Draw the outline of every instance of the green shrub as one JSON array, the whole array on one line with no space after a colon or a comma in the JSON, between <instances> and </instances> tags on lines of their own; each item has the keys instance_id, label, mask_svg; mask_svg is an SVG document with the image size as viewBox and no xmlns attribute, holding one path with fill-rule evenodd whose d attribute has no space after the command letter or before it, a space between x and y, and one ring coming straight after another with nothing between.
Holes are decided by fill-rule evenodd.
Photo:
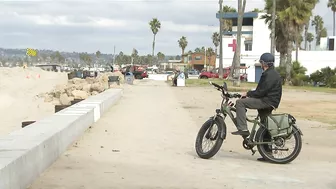
<instances>
[{"instance_id":1,"label":"green shrub","mask_svg":"<svg viewBox=\"0 0 336 189\"><path fill-rule=\"evenodd\" d=\"M336 88L336 68L332 69L328 66L328 67L323 68L320 70L315 71L315 72L310 75L310 80L316 83L319 82L325 84L327 87Z\"/></svg>"},{"instance_id":2,"label":"green shrub","mask_svg":"<svg viewBox=\"0 0 336 189\"><path fill-rule=\"evenodd\" d=\"M309 83L309 76L302 74L298 74L293 77L295 78L292 78L291 83L292 81L292 85L297 86L304 86L308 81Z\"/></svg>"}]
</instances>

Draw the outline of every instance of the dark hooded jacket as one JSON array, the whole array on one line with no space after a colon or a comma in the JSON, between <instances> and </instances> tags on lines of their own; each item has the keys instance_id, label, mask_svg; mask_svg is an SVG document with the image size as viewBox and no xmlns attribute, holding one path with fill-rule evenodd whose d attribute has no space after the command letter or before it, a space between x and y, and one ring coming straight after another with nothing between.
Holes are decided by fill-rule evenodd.
<instances>
[{"instance_id":1,"label":"dark hooded jacket","mask_svg":"<svg viewBox=\"0 0 336 189\"><path fill-rule=\"evenodd\" d=\"M281 100L282 94L282 79L280 75L274 68L274 66L272 66L262 73L260 80L257 87L255 91L251 91L247 92L247 97L257 98L261 99L266 103L273 107L274 108L278 108L279 105Z\"/></svg>"}]
</instances>

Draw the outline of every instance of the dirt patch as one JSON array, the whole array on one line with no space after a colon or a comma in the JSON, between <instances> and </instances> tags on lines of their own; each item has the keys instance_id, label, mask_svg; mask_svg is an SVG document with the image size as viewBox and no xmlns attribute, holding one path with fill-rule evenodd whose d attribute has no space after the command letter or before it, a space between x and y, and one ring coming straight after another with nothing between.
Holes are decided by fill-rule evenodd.
<instances>
[{"instance_id":1,"label":"dirt patch","mask_svg":"<svg viewBox=\"0 0 336 189\"><path fill-rule=\"evenodd\" d=\"M336 153L334 149L336 141L335 134L336 136L336 105L336 95L328 93L294 91L285 89L280 107L274 112L276 113L287 112L296 117L298 121L297 123L303 132L304 149L301 153L300 158L309 159L333 161L336 157ZM211 116L215 115L215 109L220 107L221 99L220 92L211 87L205 86L203 87L186 87L182 88L176 87L172 88L178 101L184 106L191 106L204 107L201 109L196 109L194 108L186 109L199 127ZM235 131L236 129L231 120L226 120L229 132ZM252 117L257 115L255 110L249 110L247 115ZM235 142L242 143L239 139L228 135L229 138ZM251 130L251 125L248 126Z\"/></svg>"},{"instance_id":2,"label":"dirt patch","mask_svg":"<svg viewBox=\"0 0 336 189\"><path fill-rule=\"evenodd\" d=\"M316 121L328 124L330 129L336 129L336 94L319 92L299 91L284 89L282 100L280 106L275 112L280 113L286 112L291 114L300 119L312 121ZM221 98L220 93L212 87L205 86L203 87L196 87L174 88L174 92L179 93L178 97L184 106L202 107L207 106L215 107L215 105L219 106Z\"/></svg>"}]
</instances>

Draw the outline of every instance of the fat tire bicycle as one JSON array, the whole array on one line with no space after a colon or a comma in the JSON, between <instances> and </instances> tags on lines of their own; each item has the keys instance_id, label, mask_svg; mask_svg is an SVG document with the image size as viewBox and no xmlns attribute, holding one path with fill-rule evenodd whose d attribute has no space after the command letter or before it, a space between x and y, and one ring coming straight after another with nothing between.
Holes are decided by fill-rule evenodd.
<instances>
[{"instance_id":1,"label":"fat tire bicycle","mask_svg":"<svg viewBox=\"0 0 336 189\"><path fill-rule=\"evenodd\" d=\"M258 151L265 160L272 163L285 164L294 160L300 153L302 146L302 132L296 125L296 121L294 117L290 115L292 131L285 135L273 137L270 133L265 118L272 113L273 109L266 109L258 110L258 112L264 112L264 115L258 114L256 118L252 119L247 118L247 122L253 123L253 126L249 136L243 136L242 146L247 150L251 150L253 156L256 151L253 147L257 146ZM215 110L215 115L209 118L202 126L197 134L195 146L196 152L200 158L208 159L214 156L220 149L224 140L226 139L227 131L227 127L224 119L228 116L236 126L236 119L234 115L236 111L234 104L230 99L235 98L241 98L242 96L237 93L228 93L227 85L224 81L223 87L210 81L209 83L215 87L219 91L221 91L222 99L221 108ZM285 157L277 157L280 153L289 151L289 149L284 147L288 140L293 139L295 140L295 146L292 153ZM203 149L203 138L210 142L214 142L214 146L207 151ZM216 124L217 129L213 128Z\"/></svg>"}]
</instances>

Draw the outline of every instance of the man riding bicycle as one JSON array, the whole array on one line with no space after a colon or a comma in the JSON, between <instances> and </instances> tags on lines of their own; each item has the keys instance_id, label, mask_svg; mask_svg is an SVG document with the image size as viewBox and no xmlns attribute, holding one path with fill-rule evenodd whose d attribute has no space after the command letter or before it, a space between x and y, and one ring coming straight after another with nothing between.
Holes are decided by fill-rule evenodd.
<instances>
[{"instance_id":1,"label":"man riding bicycle","mask_svg":"<svg viewBox=\"0 0 336 189\"><path fill-rule=\"evenodd\" d=\"M256 90L247 92L242 94L243 97L249 97L236 100L236 115L237 127L238 131L232 132L233 135L249 136L250 133L247 127L246 114L246 109L256 109L259 111L273 109L278 108L281 100L282 92L282 79L280 75L274 68L274 56L269 53L265 53L261 55L259 62L261 63L263 71L259 82L257 86Z\"/></svg>"}]
</instances>

